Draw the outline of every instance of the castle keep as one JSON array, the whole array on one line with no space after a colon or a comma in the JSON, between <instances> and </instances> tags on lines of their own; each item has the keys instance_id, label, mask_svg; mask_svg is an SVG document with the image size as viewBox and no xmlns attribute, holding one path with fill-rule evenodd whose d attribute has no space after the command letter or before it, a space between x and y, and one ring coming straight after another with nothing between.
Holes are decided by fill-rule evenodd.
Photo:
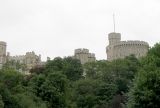
<instances>
[{"instance_id":1,"label":"castle keep","mask_svg":"<svg viewBox=\"0 0 160 108\"><path fill-rule=\"evenodd\" d=\"M121 41L121 35L122 34L118 33L112 32L114 33L110 33L108 36L109 44L106 48L107 58L107 60L111 61L112 60L120 58L123 58L132 54L133 54L138 58L146 55L148 51L149 47L149 44L147 42L141 41Z\"/></svg>"}]
</instances>

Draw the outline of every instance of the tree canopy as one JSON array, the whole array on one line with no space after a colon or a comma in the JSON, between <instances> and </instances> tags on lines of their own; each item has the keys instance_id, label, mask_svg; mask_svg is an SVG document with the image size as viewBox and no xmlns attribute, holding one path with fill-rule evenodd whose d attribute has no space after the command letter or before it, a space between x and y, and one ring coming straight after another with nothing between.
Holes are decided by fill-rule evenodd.
<instances>
[{"instance_id":1,"label":"tree canopy","mask_svg":"<svg viewBox=\"0 0 160 108\"><path fill-rule=\"evenodd\" d=\"M154 47L150 48L146 56L138 59L133 55L128 56L124 58L111 61L104 60L100 60L93 62L89 62L83 65L80 62L80 61L71 57L65 57L63 58L57 57L52 60L48 60L44 66L39 66L35 67L30 70L31 74L27 76L17 71L18 69L24 67L15 62L7 62L0 71L0 108L127 108L160 108L160 44L156 43Z\"/></svg>"}]
</instances>

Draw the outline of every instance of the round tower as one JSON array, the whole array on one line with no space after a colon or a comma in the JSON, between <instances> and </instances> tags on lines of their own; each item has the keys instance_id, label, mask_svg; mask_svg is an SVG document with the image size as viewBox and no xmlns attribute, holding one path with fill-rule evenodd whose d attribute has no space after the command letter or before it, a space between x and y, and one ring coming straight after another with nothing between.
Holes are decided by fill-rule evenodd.
<instances>
[{"instance_id":1,"label":"round tower","mask_svg":"<svg viewBox=\"0 0 160 108\"><path fill-rule=\"evenodd\" d=\"M120 42L121 40L121 35L122 34L113 32L108 35L109 45L113 45Z\"/></svg>"},{"instance_id":2,"label":"round tower","mask_svg":"<svg viewBox=\"0 0 160 108\"><path fill-rule=\"evenodd\" d=\"M1 69L4 63L5 65L6 61L6 49L7 45L6 42L0 41L0 67Z\"/></svg>"}]
</instances>

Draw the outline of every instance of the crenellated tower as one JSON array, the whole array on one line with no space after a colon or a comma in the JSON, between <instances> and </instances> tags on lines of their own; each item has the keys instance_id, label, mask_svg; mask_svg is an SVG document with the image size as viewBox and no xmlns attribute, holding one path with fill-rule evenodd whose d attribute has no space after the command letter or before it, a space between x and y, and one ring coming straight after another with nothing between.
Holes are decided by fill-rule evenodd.
<instances>
[{"instance_id":1,"label":"crenellated tower","mask_svg":"<svg viewBox=\"0 0 160 108\"><path fill-rule=\"evenodd\" d=\"M113 32L108 34L109 45L113 45L120 42L121 40L121 34L119 33Z\"/></svg>"},{"instance_id":2,"label":"crenellated tower","mask_svg":"<svg viewBox=\"0 0 160 108\"><path fill-rule=\"evenodd\" d=\"M96 60L95 55L94 53L89 53L89 50L84 48L81 49L80 47L79 49L75 49L75 51L74 58L79 59L82 65L83 64L84 64L88 62L92 62Z\"/></svg>"},{"instance_id":3,"label":"crenellated tower","mask_svg":"<svg viewBox=\"0 0 160 108\"><path fill-rule=\"evenodd\" d=\"M0 41L0 70L2 68L3 64L7 63L6 62L6 49L7 45L6 42Z\"/></svg>"},{"instance_id":4,"label":"crenellated tower","mask_svg":"<svg viewBox=\"0 0 160 108\"><path fill-rule=\"evenodd\" d=\"M122 34L118 33L112 32L114 33L110 33L108 36L109 44L106 48L107 57L107 61L108 59L109 61L121 58L126 58L124 57L128 56L132 54L136 56L134 57L138 57L137 58L145 56L147 53L149 48L149 44L146 42L137 40L121 41L121 35Z\"/></svg>"}]
</instances>

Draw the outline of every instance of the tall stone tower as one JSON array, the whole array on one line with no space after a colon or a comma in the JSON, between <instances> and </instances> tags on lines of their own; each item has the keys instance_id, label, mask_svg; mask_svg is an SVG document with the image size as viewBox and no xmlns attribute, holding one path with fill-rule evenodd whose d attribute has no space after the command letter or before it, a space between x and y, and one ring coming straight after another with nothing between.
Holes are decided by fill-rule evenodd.
<instances>
[{"instance_id":1,"label":"tall stone tower","mask_svg":"<svg viewBox=\"0 0 160 108\"><path fill-rule=\"evenodd\" d=\"M6 49L7 45L6 42L0 41L0 70L2 68L3 64L7 63L6 62Z\"/></svg>"},{"instance_id":2,"label":"tall stone tower","mask_svg":"<svg viewBox=\"0 0 160 108\"><path fill-rule=\"evenodd\" d=\"M108 35L109 45L113 45L121 41L121 34L119 33L113 32Z\"/></svg>"},{"instance_id":3,"label":"tall stone tower","mask_svg":"<svg viewBox=\"0 0 160 108\"><path fill-rule=\"evenodd\" d=\"M121 34L120 33L112 32L113 33L109 33L108 36L109 44L106 49L107 56L107 60L112 60L114 55L114 45L117 45L115 44L120 43L121 39Z\"/></svg>"}]
</instances>

